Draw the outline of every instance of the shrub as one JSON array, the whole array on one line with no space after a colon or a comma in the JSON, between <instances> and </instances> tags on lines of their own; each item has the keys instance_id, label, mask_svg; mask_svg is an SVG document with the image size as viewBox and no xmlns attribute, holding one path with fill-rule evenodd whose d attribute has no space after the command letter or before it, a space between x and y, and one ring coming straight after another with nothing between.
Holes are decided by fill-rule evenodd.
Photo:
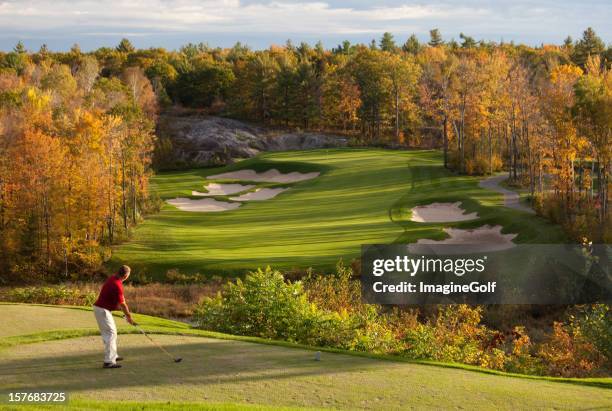
<instances>
[{"instance_id":1,"label":"shrub","mask_svg":"<svg viewBox=\"0 0 612 411\"><path fill-rule=\"evenodd\" d=\"M17 302L39 304L70 305L89 306L93 304L98 296L95 293L81 290L77 288L70 288L63 286L33 287L18 288L10 289L6 294L6 300L13 302Z\"/></svg>"},{"instance_id":2,"label":"shrub","mask_svg":"<svg viewBox=\"0 0 612 411\"><path fill-rule=\"evenodd\" d=\"M437 315L425 324L419 324L413 329L408 331L405 337L406 347L405 355L417 359L429 359L446 362L458 362L494 368L502 369L506 361L506 356L502 350L498 348L499 341L498 334L481 324L482 308L461 304L452 306L448 305L439 307Z\"/></svg>"},{"instance_id":3,"label":"shrub","mask_svg":"<svg viewBox=\"0 0 612 411\"><path fill-rule=\"evenodd\" d=\"M193 284L202 283L204 279L201 274L197 273L190 275L181 273L178 269L171 269L166 272L165 278L166 276L166 282L173 284Z\"/></svg>"},{"instance_id":4,"label":"shrub","mask_svg":"<svg viewBox=\"0 0 612 411\"><path fill-rule=\"evenodd\" d=\"M502 160L499 155L494 153L490 163L488 155L480 155L474 158L466 157L464 165L466 174L471 175L485 175L491 172L496 172L501 170L503 165ZM459 170L460 166L460 158L458 153L451 153L449 155L449 163L451 167L456 170Z\"/></svg>"},{"instance_id":5,"label":"shrub","mask_svg":"<svg viewBox=\"0 0 612 411\"><path fill-rule=\"evenodd\" d=\"M507 360L505 366L506 371L530 374L543 374L543 366L539 358L532 355L533 345L531 340L523 326L514 327L512 334L513 336L510 349L511 354Z\"/></svg>"},{"instance_id":6,"label":"shrub","mask_svg":"<svg viewBox=\"0 0 612 411\"><path fill-rule=\"evenodd\" d=\"M432 360L437 359L436 350L437 352L436 343L435 328L427 324L418 324L414 329L408 330L404 338L404 342L406 343L406 348L404 354L411 358L418 359L427 359Z\"/></svg>"},{"instance_id":7,"label":"shrub","mask_svg":"<svg viewBox=\"0 0 612 411\"><path fill-rule=\"evenodd\" d=\"M594 345L584 338L579 329L564 324L559 322L555 322L552 335L550 336L549 341L541 346L538 354L545 362L547 374L555 376L568 377L584 377L589 375L604 363L605 358L597 349Z\"/></svg>"},{"instance_id":8,"label":"shrub","mask_svg":"<svg viewBox=\"0 0 612 411\"><path fill-rule=\"evenodd\" d=\"M352 270L344 266L341 260L336 267L336 272L328 275L315 275L311 272L305 279L304 284L309 300L313 302L322 309L339 312L346 311L357 311L362 307L360 283L352 279Z\"/></svg>"},{"instance_id":9,"label":"shrub","mask_svg":"<svg viewBox=\"0 0 612 411\"><path fill-rule=\"evenodd\" d=\"M196 311L194 318L201 328L209 329L236 334L257 336L267 338L275 338L298 342L311 341L313 337L313 329L327 320L328 324L333 324L333 318L326 319L322 312L317 309L315 304L309 302L300 282L293 283L285 282L282 274L267 267L264 271L260 269L247 275L244 281L239 279L234 283L228 283L215 298L206 298Z\"/></svg>"},{"instance_id":10,"label":"shrub","mask_svg":"<svg viewBox=\"0 0 612 411\"><path fill-rule=\"evenodd\" d=\"M586 315L583 311L569 325L555 324L554 331L545 344L539 345L534 344L523 326L516 326L509 337L482 324L483 308L463 304L438 306L425 320L419 320L419 310L394 308L389 310L380 306L362 303L359 283L353 279L351 270L339 263L336 274L318 276L310 273L303 282L286 280L282 274L269 268L249 273L245 279L226 284L214 298L206 298L197 307L194 318L200 328L235 334L285 340L316 346L326 346L358 351L403 355L410 358L470 364L493 369L532 374L548 374L566 376L582 376L597 373L610 350L610 318L607 306L592 306Z\"/></svg>"},{"instance_id":11,"label":"shrub","mask_svg":"<svg viewBox=\"0 0 612 411\"><path fill-rule=\"evenodd\" d=\"M574 330L578 330L585 340L592 344L597 348L599 352L605 356L608 362L612 361L612 313L609 306L605 304L593 304L595 305L583 307L579 310L577 315L571 317L571 325Z\"/></svg>"},{"instance_id":12,"label":"shrub","mask_svg":"<svg viewBox=\"0 0 612 411\"><path fill-rule=\"evenodd\" d=\"M137 313L176 319L191 317L197 304L206 296L214 296L220 288L220 280L209 281L205 284L163 284L157 283L134 285L130 276L130 282L124 285L125 296L131 310ZM95 302L103 282L95 283L87 283L74 283L56 286L17 288L4 287L0 289L0 300L7 301L29 303L91 305Z\"/></svg>"},{"instance_id":13,"label":"shrub","mask_svg":"<svg viewBox=\"0 0 612 411\"><path fill-rule=\"evenodd\" d=\"M197 304L206 296L214 296L220 287L217 283L197 284L169 284L151 283L153 284L135 285L128 284L124 286L126 299L132 311L143 314L165 317L166 318L180 318L191 317Z\"/></svg>"}]
</instances>

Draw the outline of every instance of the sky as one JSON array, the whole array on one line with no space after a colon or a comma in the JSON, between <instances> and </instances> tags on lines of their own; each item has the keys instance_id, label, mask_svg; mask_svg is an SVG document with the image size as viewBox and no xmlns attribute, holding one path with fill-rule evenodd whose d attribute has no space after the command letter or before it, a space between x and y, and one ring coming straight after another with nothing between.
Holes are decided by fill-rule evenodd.
<instances>
[{"instance_id":1,"label":"sky","mask_svg":"<svg viewBox=\"0 0 612 411\"><path fill-rule=\"evenodd\" d=\"M374 38L378 40L385 31L392 32L400 45L412 32L423 41L428 40L430 28L439 28L445 40L458 39L461 32L478 39L523 43L531 45L546 43L560 44L569 34L576 40L589 25L608 43L612 42L612 0L542 0L430 1L306 0L131 0L0 0L0 50L9 51L20 39L29 50L37 50L43 43L53 50L67 50L77 42L83 51L105 46L114 46L125 36L137 47L161 47L175 49L186 43L207 43L211 46L229 47L239 41L256 49L266 48L272 44L284 44L288 38L297 43L304 41L313 44L320 40L329 49L344 40L368 43Z\"/></svg>"}]
</instances>

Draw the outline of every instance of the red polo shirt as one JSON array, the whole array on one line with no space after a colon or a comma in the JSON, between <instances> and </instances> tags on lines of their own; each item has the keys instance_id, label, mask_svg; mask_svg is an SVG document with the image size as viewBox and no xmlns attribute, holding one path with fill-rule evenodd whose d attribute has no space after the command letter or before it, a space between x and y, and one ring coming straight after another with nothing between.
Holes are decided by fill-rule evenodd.
<instances>
[{"instance_id":1,"label":"red polo shirt","mask_svg":"<svg viewBox=\"0 0 612 411\"><path fill-rule=\"evenodd\" d=\"M107 279L102 288L98 298L94 305L111 311L117 309L119 304L125 302L123 291L123 287L122 280L118 278L114 275L113 275Z\"/></svg>"}]
</instances>

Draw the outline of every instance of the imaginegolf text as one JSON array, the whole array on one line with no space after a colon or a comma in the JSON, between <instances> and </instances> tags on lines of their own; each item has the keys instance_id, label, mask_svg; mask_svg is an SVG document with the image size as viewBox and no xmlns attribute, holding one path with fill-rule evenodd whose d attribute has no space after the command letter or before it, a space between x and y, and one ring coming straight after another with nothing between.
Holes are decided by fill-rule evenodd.
<instances>
[{"instance_id":1,"label":"imaginegolf text","mask_svg":"<svg viewBox=\"0 0 612 411\"><path fill-rule=\"evenodd\" d=\"M382 282L375 282L372 288L375 293L419 293L442 294L447 295L455 293L494 293L497 284L494 282L481 283L477 282L472 282L468 284L456 284L452 283L446 284L429 284L421 282L417 284L404 281L396 284L385 284Z\"/></svg>"}]
</instances>

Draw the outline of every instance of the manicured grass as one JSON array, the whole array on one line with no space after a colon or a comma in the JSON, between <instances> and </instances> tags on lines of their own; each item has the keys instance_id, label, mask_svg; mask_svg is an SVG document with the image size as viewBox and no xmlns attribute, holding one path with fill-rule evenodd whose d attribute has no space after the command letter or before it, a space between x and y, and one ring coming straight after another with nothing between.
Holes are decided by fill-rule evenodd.
<instances>
[{"instance_id":1,"label":"manicured grass","mask_svg":"<svg viewBox=\"0 0 612 411\"><path fill-rule=\"evenodd\" d=\"M0 312L2 316L2 327L0 327L0 341L9 337L16 337L38 333L89 329L97 332L97 324L90 308L82 307L65 307L4 303L0 303ZM188 325L180 322L167 320L160 318L135 314L134 318L141 326L148 327L182 329L187 329ZM133 327L123 320L118 312L116 316L116 323L120 331L133 330Z\"/></svg>"},{"instance_id":2,"label":"manicured grass","mask_svg":"<svg viewBox=\"0 0 612 411\"><path fill-rule=\"evenodd\" d=\"M137 320L166 333L175 332L179 335L154 334L154 338L174 354L185 358L181 364L175 364L162 354L141 335L121 335L119 339L120 353L126 357L123 369L109 371L100 368L102 342L99 336L74 337L28 344L16 344L2 349L0 359L0 393L16 390L52 390L68 392L75 409L136 409L135 401L147 409L157 409L154 405L169 401L168 410L180 409L178 403L187 403L202 407L188 409L237 409L242 404L259 404L263 410L270 406L351 409L453 408L459 404L466 409L551 409L604 408L612 401L612 389L562 383L541 379L520 378L407 362L385 360L373 357L323 352L321 362L313 361L313 351L293 347L289 344L255 344L240 337L208 338L205 332L189 329L179 322L173 331L171 321L142 316ZM92 316L89 310L33 306L20 318L27 323L35 314L64 319L66 325L82 325L83 315ZM22 309L27 305L2 305L0 311L3 319L15 315L15 308ZM46 327L40 323L37 328L32 327L24 331L46 331ZM599 379L601 385L609 387L609 379ZM186 335L190 331L203 334ZM25 409L45 409L39 406Z\"/></svg>"},{"instance_id":3,"label":"manicured grass","mask_svg":"<svg viewBox=\"0 0 612 411\"><path fill-rule=\"evenodd\" d=\"M0 409L8 411L20 411L24 410L33 411L56 411L59 409L66 409L72 411L106 410L119 411L196 411L310 411L319 410L315 408L277 407L261 405L234 404L220 403L213 403L175 402L171 403L165 402L152 402L114 401L70 400L67 405L30 405L0 406Z\"/></svg>"},{"instance_id":4,"label":"manicured grass","mask_svg":"<svg viewBox=\"0 0 612 411\"><path fill-rule=\"evenodd\" d=\"M484 224L503 224L505 232L519 233L518 242L546 243L562 241L563 236L559 228L538 217L501 207L501 195L478 187L478 177L455 176L442 167L440 153L436 151L400 151L369 149L336 149L293 152L269 153L222 168L161 173L152 179L152 189L163 199L190 195L191 190L202 190L206 176L232 170L253 168L259 171L276 168L282 171L321 171L321 177L290 185L292 189L271 200L248 203L235 210L218 213L184 212L166 204L160 213L151 217L135 231L133 240L115 249L112 265L126 263L159 279L168 269L177 268L186 273L235 274L266 265L284 269L312 267L330 271L341 257L347 262L358 256L361 244L407 242L422 238L445 238L442 228L447 226L472 227ZM422 224L409 221L411 206L435 201L452 201L463 200L468 211L478 211L482 218L475 221L452 224Z\"/></svg>"}]
</instances>

